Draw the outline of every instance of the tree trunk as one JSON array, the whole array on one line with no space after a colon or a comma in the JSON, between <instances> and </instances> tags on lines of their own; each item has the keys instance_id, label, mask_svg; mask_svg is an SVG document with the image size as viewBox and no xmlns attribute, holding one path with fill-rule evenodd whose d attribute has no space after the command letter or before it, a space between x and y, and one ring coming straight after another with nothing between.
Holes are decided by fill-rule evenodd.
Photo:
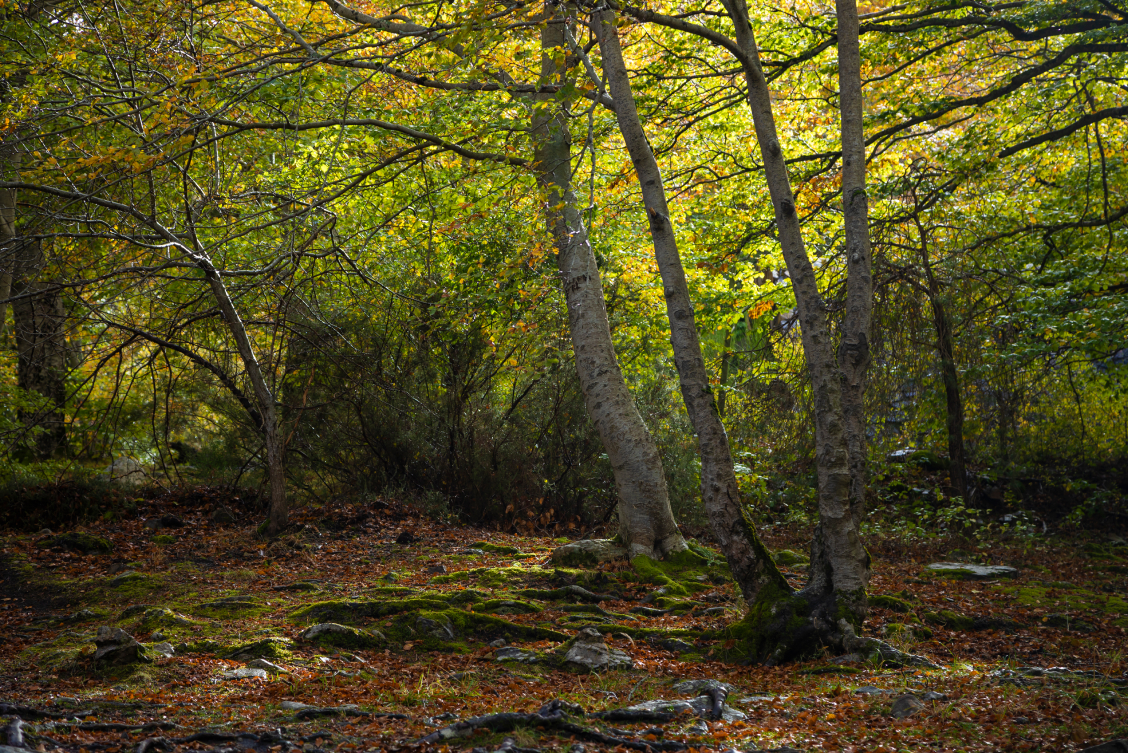
<instances>
[{"instance_id":1,"label":"tree trunk","mask_svg":"<svg viewBox=\"0 0 1128 753\"><path fill-rule=\"evenodd\" d=\"M958 370L955 361L950 321L930 262L926 233L918 218L917 225L921 243L920 253L927 284L927 294L932 311L937 340L937 347L941 363L941 373L945 391L950 482L955 494L967 503L968 495L963 436L963 409Z\"/></svg>"},{"instance_id":2,"label":"tree trunk","mask_svg":"<svg viewBox=\"0 0 1128 753\"><path fill-rule=\"evenodd\" d=\"M868 199L866 191L866 157L864 133L858 10L855 0L836 0L842 159L842 191L847 269L847 296L842 335L838 350L838 362L842 383L842 404L846 430L851 481L850 505L852 517L858 525L864 516L867 470L864 400L865 378L871 359L868 337L872 318L872 262L868 223Z\"/></svg>"},{"instance_id":3,"label":"tree trunk","mask_svg":"<svg viewBox=\"0 0 1128 753\"><path fill-rule=\"evenodd\" d=\"M605 79L610 89L620 130L640 183L656 258L662 280L671 332L671 341L683 399L698 439L704 506L715 535L746 600L751 602L763 591L791 591L744 514L726 432L718 415L695 326L694 311L670 218L660 171L639 120L619 42L613 11L605 10L593 15L593 24L599 43Z\"/></svg>"},{"instance_id":4,"label":"tree trunk","mask_svg":"<svg viewBox=\"0 0 1128 753\"><path fill-rule=\"evenodd\" d=\"M39 407L21 412L21 421L34 435L33 445L35 455L41 459L47 459L66 449L65 405L66 346L64 328L65 313L60 292L55 285L40 279L45 265L41 244L38 240L14 239L8 245L12 262L13 324L17 348L17 381L20 388L43 398Z\"/></svg>"},{"instance_id":5,"label":"tree trunk","mask_svg":"<svg viewBox=\"0 0 1128 753\"><path fill-rule=\"evenodd\" d=\"M638 411L616 359L598 267L572 187L570 141L567 104L555 104L551 95L542 96L533 122L538 180L547 193L548 221L557 252L557 260L568 310L570 335L588 415L596 427L612 465L617 489L620 535L631 558L641 555L658 558L687 549L672 513L660 454ZM542 32L542 80L565 79L566 71L555 64L551 49L565 47L565 24L572 21L559 12Z\"/></svg>"},{"instance_id":6,"label":"tree trunk","mask_svg":"<svg viewBox=\"0 0 1128 753\"><path fill-rule=\"evenodd\" d=\"M778 139L770 97L744 0L723 0L736 30L736 41L742 52L748 98L783 251L796 298L805 357L811 379L814 408L820 521L813 540L809 580L802 592L793 597L769 592L755 602L741 628L752 643L750 652L755 659L778 662L825 644L841 645L846 634L841 619L857 632L865 618L870 559L859 534L864 486L864 443L860 391L869 350L865 338L872 304L858 299L867 296L869 263L868 240L849 251L849 275L865 272L865 283L848 282L848 324L840 352L844 361L840 369L815 272L806 253L782 147ZM844 147L850 155L850 189L843 195L853 199L844 206L848 217L848 244L860 244L858 218L864 211L864 171L860 191L855 171L864 169L864 152L857 163L857 144ZM857 97L843 117L847 135L860 126L860 82ZM847 61L847 72L858 70L858 63L851 64L849 39L840 54ZM848 23L840 29L840 42L851 33Z\"/></svg>"}]
</instances>

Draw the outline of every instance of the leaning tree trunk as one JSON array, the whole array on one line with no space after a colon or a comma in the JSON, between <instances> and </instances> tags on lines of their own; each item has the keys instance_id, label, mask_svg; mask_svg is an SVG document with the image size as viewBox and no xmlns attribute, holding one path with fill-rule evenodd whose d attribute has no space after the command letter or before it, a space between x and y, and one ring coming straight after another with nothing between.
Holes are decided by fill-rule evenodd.
<instances>
[{"instance_id":1,"label":"leaning tree trunk","mask_svg":"<svg viewBox=\"0 0 1128 753\"><path fill-rule=\"evenodd\" d=\"M661 457L627 387L613 347L599 270L572 187L570 141L567 104L555 104L551 95L541 96L532 127L537 146L535 160L539 181L547 193L548 221L557 252L557 261L568 310L570 335L587 411L600 436L612 466L618 494L619 532L631 558L642 555L656 558L686 550L686 544L672 515ZM556 65L551 50L565 47L566 26L572 19L558 11L542 32L542 81L566 80L566 69Z\"/></svg>"},{"instance_id":2,"label":"leaning tree trunk","mask_svg":"<svg viewBox=\"0 0 1128 753\"><path fill-rule=\"evenodd\" d=\"M790 589L744 514L727 435L718 414L702 354L694 317L694 310L669 214L661 174L639 119L622 54L612 11L604 10L593 15L593 24L599 43L605 79L610 89L620 130L640 183L656 258L663 285L675 361L684 402L698 439L704 505L713 531L746 600L752 603L761 593L787 593Z\"/></svg>"}]
</instances>

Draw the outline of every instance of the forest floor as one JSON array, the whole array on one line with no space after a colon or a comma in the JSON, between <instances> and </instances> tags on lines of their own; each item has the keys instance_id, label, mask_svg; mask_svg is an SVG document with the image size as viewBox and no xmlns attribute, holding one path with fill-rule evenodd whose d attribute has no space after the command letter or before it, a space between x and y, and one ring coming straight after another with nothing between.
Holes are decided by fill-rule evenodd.
<instances>
[{"instance_id":1,"label":"forest floor","mask_svg":"<svg viewBox=\"0 0 1128 753\"><path fill-rule=\"evenodd\" d=\"M77 529L113 544L110 553L80 553L98 542L0 531L0 716L24 721L7 727L7 742L40 751L156 753L176 749L285 751L301 747L305 752L453 748L518 751L639 750L962 751L1076 751L1128 734L1128 576L1128 549L1120 538L1018 539L976 543L935 538L907 542L892 535L869 538L875 562L871 594L893 595L874 607L865 631L937 663L935 670L834 662L834 656L772 668L721 662L710 657L731 644L723 630L742 616L738 593L714 568L680 574L691 595L654 598L655 584L625 563L557 569L548 554L565 539L504 534L432 522L396 502L299 509L293 532L271 542L259 539L253 526L216 526L209 515L223 493L206 489L147 502L134 519L106 521ZM594 715L656 699L689 700L697 693L675 682L689 679L727 682L731 721L702 719L682 704L661 712ZM630 656L631 667L586 674L561 663L560 644L588 625L604 634L607 646ZM928 562L955 560L1016 566L1017 577L997 580L953 580L924 575ZM781 526L763 533L771 549L805 551L807 532ZM312 638L302 632L317 622L354 626ZM476 731L458 721L509 711L523 715L475 721ZM101 627L107 655L95 662L95 639ZM120 628L142 644L134 647L121 635L110 641L111 628ZM803 565L783 569L799 585ZM137 662L116 665L131 649Z\"/></svg>"}]
</instances>

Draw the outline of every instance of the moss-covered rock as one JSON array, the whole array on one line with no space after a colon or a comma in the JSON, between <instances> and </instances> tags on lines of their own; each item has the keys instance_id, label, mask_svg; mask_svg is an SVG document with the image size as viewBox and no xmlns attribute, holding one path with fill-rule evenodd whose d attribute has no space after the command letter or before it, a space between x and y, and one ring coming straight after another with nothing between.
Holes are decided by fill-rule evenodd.
<instances>
[{"instance_id":1,"label":"moss-covered rock","mask_svg":"<svg viewBox=\"0 0 1128 753\"><path fill-rule=\"evenodd\" d=\"M40 548L53 548L64 549L85 554L106 554L112 552L114 545L107 539L87 533L78 531L73 531L47 537L36 542L36 546Z\"/></svg>"},{"instance_id":2,"label":"moss-covered rock","mask_svg":"<svg viewBox=\"0 0 1128 753\"><path fill-rule=\"evenodd\" d=\"M777 565L788 567L799 565L809 565L810 561L808 556L792 550L782 550L773 554L773 558Z\"/></svg>"},{"instance_id":3,"label":"moss-covered rock","mask_svg":"<svg viewBox=\"0 0 1128 753\"><path fill-rule=\"evenodd\" d=\"M642 555L632 558L631 563L639 581L657 585L664 589L663 596L686 596L693 592L709 590L711 582L725 577L718 566L711 564L709 560L690 549L686 549L660 561Z\"/></svg>"},{"instance_id":4,"label":"moss-covered rock","mask_svg":"<svg viewBox=\"0 0 1128 753\"><path fill-rule=\"evenodd\" d=\"M285 660L292 658L292 651L293 641L287 638L278 636L272 636L258 640L233 646L220 652L220 658L229 659L246 662L258 659Z\"/></svg>"},{"instance_id":5,"label":"moss-covered rock","mask_svg":"<svg viewBox=\"0 0 1128 753\"><path fill-rule=\"evenodd\" d=\"M884 626L884 634L889 637L896 638L910 638L916 640L928 640L933 637L933 633L931 629L923 625L899 623L889 623Z\"/></svg>"},{"instance_id":6,"label":"moss-covered rock","mask_svg":"<svg viewBox=\"0 0 1128 753\"><path fill-rule=\"evenodd\" d=\"M291 621L299 623L321 623L356 624L415 610L442 610L448 608L449 600L437 598L407 598L403 599L369 600L331 600L318 602L306 605L290 614Z\"/></svg>"},{"instance_id":7,"label":"moss-covered rock","mask_svg":"<svg viewBox=\"0 0 1128 753\"><path fill-rule=\"evenodd\" d=\"M962 631L971 630L975 619L951 610L939 610L937 611L930 611L923 614L924 621L934 624L939 625L952 630Z\"/></svg>"},{"instance_id":8,"label":"moss-covered rock","mask_svg":"<svg viewBox=\"0 0 1128 753\"><path fill-rule=\"evenodd\" d=\"M318 645L357 649L381 648L387 646L387 638L378 631L368 631L334 623L321 623L310 627L301 633L300 637L304 640Z\"/></svg>"},{"instance_id":9,"label":"moss-covered rock","mask_svg":"<svg viewBox=\"0 0 1128 753\"><path fill-rule=\"evenodd\" d=\"M495 614L525 614L542 612L543 608L529 602L525 601L505 599L490 599L486 601L475 605L475 611L484 613Z\"/></svg>"},{"instance_id":10,"label":"moss-covered rock","mask_svg":"<svg viewBox=\"0 0 1128 753\"><path fill-rule=\"evenodd\" d=\"M523 584L532 578L547 578L551 576L552 572L536 566L527 567L517 566L492 568L488 567L459 571L434 577L430 582L434 584L440 584L472 581L477 582L485 586L511 588Z\"/></svg>"},{"instance_id":11,"label":"moss-covered rock","mask_svg":"<svg viewBox=\"0 0 1128 753\"><path fill-rule=\"evenodd\" d=\"M152 537L153 543L159 546L165 546L175 544L178 540L176 536L165 534L159 534Z\"/></svg>"},{"instance_id":12,"label":"moss-covered rock","mask_svg":"<svg viewBox=\"0 0 1128 753\"><path fill-rule=\"evenodd\" d=\"M187 627L198 623L165 607L155 607L144 610L137 627L144 632L151 632L160 628L170 628Z\"/></svg>"},{"instance_id":13,"label":"moss-covered rock","mask_svg":"<svg viewBox=\"0 0 1128 753\"><path fill-rule=\"evenodd\" d=\"M913 606L906 601L897 597L885 594L873 594L868 596L868 603L870 607L881 608L900 613L911 613L913 610Z\"/></svg>"},{"instance_id":14,"label":"moss-covered rock","mask_svg":"<svg viewBox=\"0 0 1128 753\"><path fill-rule=\"evenodd\" d=\"M552 561L559 566L580 568L593 566L604 562L625 559L627 555L627 550L614 540L604 539L586 539L578 541L571 542L555 549L551 554Z\"/></svg>"},{"instance_id":15,"label":"moss-covered rock","mask_svg":"<svg viewBox=\"0 0 1128 753\"><path fill-rule=\"evenodd\" d=\"M404 613L393 617L382 624L381 628L394 644L411 643L428 650L469 650L459 642L471 638L487 641L503 638L509 641L563 641L567 639L566 635L543 627L522 625L489 615L449 608L441 610L423 610Z\"/></svg>"},{"instance_id":16,"label":"moss-covered rock","mask_svg":"<svg viewBox=\"0 0 1128 753\"><path fill-rule=\"evenodd\" d=\"M252 617L260 615L266 611L265 607L249 598L241 597L228 597L222 599L201 603L192 607L189 611L194 614L220 619L235 619Z\"/></svg>"},{"instance_id":17,"label":"moss-covered rock","mask_svg":"<svg viewBox=\"0 0 1128 753\"><path fill-rule=\"evenodd\" d=\"M484 541L481 541L470 544L470 548L480 550L487 553L513 556L517 558L527 558L534 557L535 555L522 552L519 548L510 546L501 545L497 545Z\"/></svg>"}]
</instances>

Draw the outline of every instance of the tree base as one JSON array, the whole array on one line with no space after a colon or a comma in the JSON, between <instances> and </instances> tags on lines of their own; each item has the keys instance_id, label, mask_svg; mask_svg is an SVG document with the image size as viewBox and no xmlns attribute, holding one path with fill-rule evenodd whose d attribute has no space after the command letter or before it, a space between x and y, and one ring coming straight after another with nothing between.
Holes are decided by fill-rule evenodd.
<instances>
[{"instance_id":1,"label":"tree base","mask_svg":"<svg viewBox=\"0 0 1128 753\"><path fill-rule=\"evenodd\" d=\"M902 666L936 666L925 658L902 652L878 639L858 637L856 633L864 615L864 599L858 599L855 594L842 594L829 590L808 588L798 592L769 587L762 590L744 618L726 630L728 639L716 653L718 658L728 661L773 666L819 655L827 649L842 654L841 662L878 660L883 664Z\"/></svg>"}]
</instances>

